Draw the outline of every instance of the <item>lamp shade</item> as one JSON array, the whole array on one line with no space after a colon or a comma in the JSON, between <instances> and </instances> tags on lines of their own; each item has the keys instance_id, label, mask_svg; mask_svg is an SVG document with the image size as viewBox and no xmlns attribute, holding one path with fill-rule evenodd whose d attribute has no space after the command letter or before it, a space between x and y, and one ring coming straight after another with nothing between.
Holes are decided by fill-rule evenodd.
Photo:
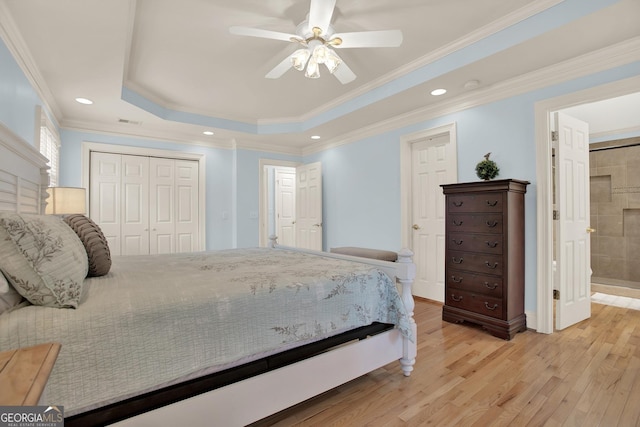
<instances>
[{"instance_id":1,"label":"lamp shade","mask_svg":"<svg viewBox=\"0 0 640 427\"><path fill-rule=\"evenodd\" d=\"M86 192L84 188L70 187L51 187L47 189L49 196L45 211L46 214L64 215L65 214L86 214Z\"/></svg>"}]
</instances>

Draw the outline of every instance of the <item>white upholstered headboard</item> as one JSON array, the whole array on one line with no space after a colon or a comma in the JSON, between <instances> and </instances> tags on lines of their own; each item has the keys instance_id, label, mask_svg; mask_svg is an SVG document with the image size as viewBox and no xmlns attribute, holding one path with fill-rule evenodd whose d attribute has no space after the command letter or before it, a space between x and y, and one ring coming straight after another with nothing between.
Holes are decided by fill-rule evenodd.
<instances>
[{"instance_id":1,"label":"white upholstered headboard","mask_svg":"<svg viewBox=\"0 0 640 427\"><path fill-rule=\"evenodd\" d=\"M38 150L11 131L4 124L0 123L0 211L7 211L29 213L43 213L47 195L46 190L49 181L47 159L38 152Z\"/></svg>"}]
</instances>

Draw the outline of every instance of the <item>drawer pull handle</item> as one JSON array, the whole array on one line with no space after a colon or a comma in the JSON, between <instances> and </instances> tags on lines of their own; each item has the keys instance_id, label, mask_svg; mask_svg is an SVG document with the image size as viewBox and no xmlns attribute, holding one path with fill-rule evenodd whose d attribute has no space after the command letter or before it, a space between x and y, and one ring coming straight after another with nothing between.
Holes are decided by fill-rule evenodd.
<instances>
[{"instance_id":1,"label":"drawer pull handle","mask_svg":"<svg viewBox=\"0 0 640 427\"><path fill-rule=\"evenodd\" d=\"M498 224L498 221L492 220L490 221L486 221L486 225L489 227L493 228L494 227Z\"/></svg>"},{"instance_id":2,"label":"drawer pull handle","mask_svg":"<svg viewBox=\"0 0 640 427\"><path fill-rule=\"evenodd\" d=\"M457 245L461 245L463 242L463 240L452 239L453 242Z\"/></svg>"},{"instance_id":3,"label":"drawer pull handle","mask_svg":"<svg viewBox=\"0 0 640 427\"><path fill-rule=\"evenodd\" d=\"M461 207L463 205L463 201L453 201L453 205L456 207Z\"/></svg>"},{"instance_id":4,"label":"drawer pull handle","mask_svg":"<svg viewBox=\"0 0 640 427\"><path fill-rule=\"evenodd\" d=\"M451 297L454 301L458 302L462 301L463 297L462 296L458 297L455 296L455 294L452 294Z\"/></svg>"},{"instance_id":5,"label":"drawer pull handle","mask_svg":"<svg viewBox=\"0 0 640 427\"><path fill-rule=\"evenodd\" d=\"M461 226L463 223L463 221L461 221L453 220L453 224L457 226Z\"/></svg>"},{"instance_id":6,"label":"drawer pull handle","mask_svg":"<svg viewBox=\"0 0 640 427\"><path fill-rule=\"evenodd\" d=\"M458 258L454 257L452 257L452 259L453 263L457 264L461 264L463 261L463 257Z\"/></svg>"},{"instance_id":7,"label":"drawer pull handle","mask_svg":"<svg viewBox=\"0 0 640 427\"><path fill-rule=\"evenodd\" d=\"M496 289L498 285L496 283L492 284L491 284L488 282L484 282L485 287L491 290L495 290Z\"/></svg>"},{"instance_id":8,"label":"drawer pull handle","mask_svg":"<svg viewBox=\"0 0 640 427\"><path fill-rule=\"evenodd\" d=\"M489 268L494 269L496 269L498 265L498 262L494 262L492 266L491 263L489 261L485 261L485 265Z\"/></svg>"},{"instance_id":9,"label":"drawer pull handle","mask_svg":"<svg viewBox=\"0 0 640 427\"><path fill-rule=\"evenodd\" d=\"M463 280L463 278L461 277L457 277L454 275L452 275L451 278L453 282L457 283L461 283Z\"/></svg>"},{"instance_id":10,"label":"drawer pull handle","mask_svg":"<svg viewBox=\"0 0 640 427\"><path fill-rule=\"evenodd\" d=\"M493 307L489 306L489 303L487 302L485 302L485 306L488 310L492 310L492 311L496 309L498 306L498 304L496 303L494 303Z\"/></svg>"},{"instance_id":11,"label":"drawer pull handle","mask_svg":"<svg viewBox=\"0 0 640 427\"><path fill-rule=\"evenodd\" d=\"M488 200L486 202L488 206L495 207L497 205L498 201L499 200L496 200L492 202Z\"/></svg>"},{"instance_id":12,"label":"drawer pull handle","mask_svg":"<svg viewBox=\"0 0 640 427\"><path fill-rule=\"evenodd\" d=\"M492 248L496 248L498 244L498 242L493 242L485 241L485 243L486 243L488 247Z\"/></svg>"}]
</instances>

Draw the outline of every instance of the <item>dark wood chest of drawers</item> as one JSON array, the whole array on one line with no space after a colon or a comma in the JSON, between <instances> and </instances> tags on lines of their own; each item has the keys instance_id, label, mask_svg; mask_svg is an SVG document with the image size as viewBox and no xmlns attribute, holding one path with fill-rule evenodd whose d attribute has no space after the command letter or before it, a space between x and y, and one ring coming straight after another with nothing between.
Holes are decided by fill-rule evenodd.
<instances>
[{"instance_id":1,"label":"dark wood chest of drawers","mask_svg":"<svg viewBox=\"0 0 640 427\"><path fill-rule=\"evenodd\" d=\"M524 196L528 182L510 179L442 185L446 200L446 217L445 300L443 308L443 320L457 323L466 321L482 325L489 333L504 339L510 339L518 332L526 330L526 317L524 311Z\"/></svg>"}]
</instances>

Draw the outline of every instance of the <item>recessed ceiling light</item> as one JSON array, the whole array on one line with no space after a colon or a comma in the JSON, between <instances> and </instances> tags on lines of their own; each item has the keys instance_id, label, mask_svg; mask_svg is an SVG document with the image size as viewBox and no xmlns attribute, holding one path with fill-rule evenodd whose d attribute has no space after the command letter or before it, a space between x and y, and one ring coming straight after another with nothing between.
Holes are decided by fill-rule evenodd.
<instances>
[{"instance_id":1,"label":"recessed ceiling light","mask_svg":"<svg viewBox=\"0 0 640 427\"><path fill-rule=\"evenodd\" d=\"M432 91L431 90L431 95L435 96L439 96L444 94L448 91L446 89L442 89L442 88L440 89L436 89Z\"/></svg>"},{"instance_id":2,"label":"recessed ceiling light","mask_svg":"<svg viewBox=\"0 0 640 427\"><path fill-rule=\"evenodd\" d=\"M204 131L203 134L209 136L214 135L214 132L212 131Z\"/></svg>"},{"instance_id":3,"label":"recessed ceiling light","mask_svg":"<svg viewBox=\"0 0 640 427\"><path fill-rule=\"evenodd\" d=\"M93 101L89 99L80 97L74 99L79 103L87 105L89 105L93 104Z\"/></svg>"},{"instance_id":4,"label":"recessed ceiling light","mask_svg":"<svg viewBox=\"0 0 640 427\"><path fill-rule=\"evenodd\" d=\"M321 138L319 135L314 135L310 137L312 138L310 139L317 140Z\"/></svg>"}]
</instances>

